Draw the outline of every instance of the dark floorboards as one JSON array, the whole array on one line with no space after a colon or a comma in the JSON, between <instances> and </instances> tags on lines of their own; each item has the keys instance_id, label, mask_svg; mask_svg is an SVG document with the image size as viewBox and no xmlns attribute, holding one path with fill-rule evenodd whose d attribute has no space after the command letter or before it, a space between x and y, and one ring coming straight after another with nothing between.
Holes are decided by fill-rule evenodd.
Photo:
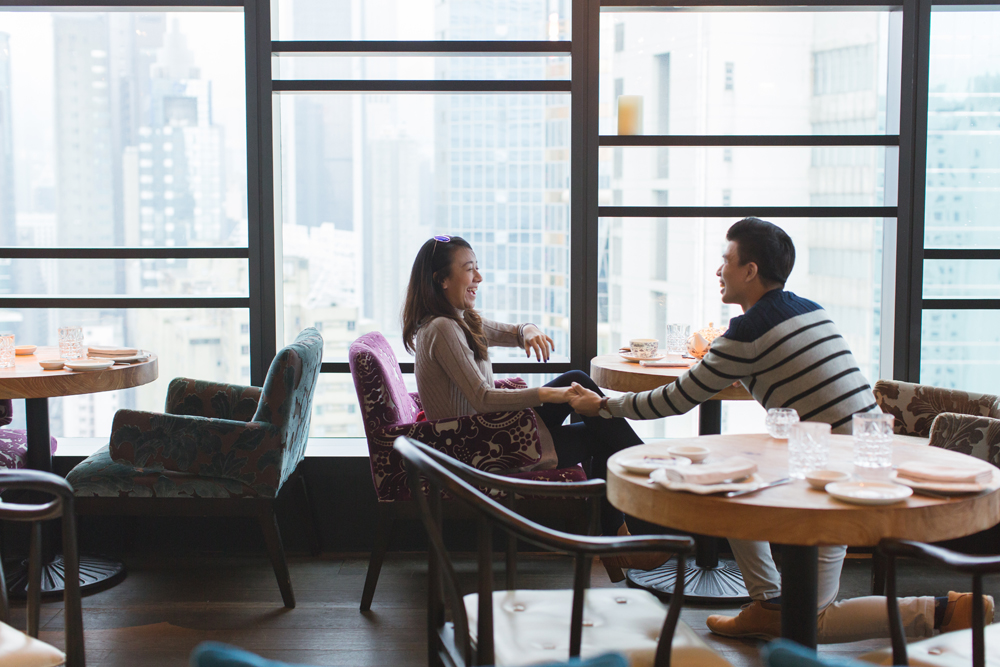
<instances>
[{"instance_id":1,"label":"dark floorboards","mask_svg":"<svg viewBox=\"0 0 1000 667\"><path fill-rule=\"evenodd\" d=\"M237 557L210 555L167 557L138 556L127 558L128 577L118 586L83 598L88 664L94 667L183 667L192 648L205 639L236 644L273 659L313 665L416 667L426 665L425 606L425 556L421 554L391 554L384 566L371 613L359 614L358 606L367 566L367 555L290 558L291 575L298 605L294 610L283 609L271 567L264 556ZM528 554L521 558L519 588L562 588L571 586L572 565L569 559ZM759 642L722 639L708 634L704 619L721 608L686 606L682 618L736 666L762 665L758 657ZM900 594L946 594L948 590L969 588L966 579L905 563L900 576ZM842 581L841 597L865 594L868 584L869 560L847 560ZM45 603L42 615L42 638L61 647L63 620L61 603ZM851 657L888 644L885 640L822 647L824 653ZM595 565L592 586L611 586L602 568ZM986 581L987 593L1000 596L1000 582L996 578ZM463 576L473 581L473 558L462 563ZM23 624L23 609L14 609L16 623Z\"/></svg>"}]
</instances>

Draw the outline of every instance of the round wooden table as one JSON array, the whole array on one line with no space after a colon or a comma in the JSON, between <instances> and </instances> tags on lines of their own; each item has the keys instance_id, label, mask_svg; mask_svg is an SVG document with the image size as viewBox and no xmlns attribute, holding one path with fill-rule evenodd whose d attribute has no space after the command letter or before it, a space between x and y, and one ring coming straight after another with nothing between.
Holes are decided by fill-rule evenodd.
<instances>
[{"instance_id":1,"label":"round wooden table","mask_svg":"<svg viewBox=\"0 0 1000 667\"><path fill-rule=\"evenodd\" d=\"M38 347L33 355L16 355L15 367L0 369L0 399L25 399L27 435L27 462L29 468L52 472L49 427L48 398L95 393L129 388L153 382L158 376L157 356L151 354L147 361L128 365L115 365L105 370L76 372L66 369L46 371L39 366L39 360L60 358L58 347ZM81 586L86 587L104 583L123 574L122 564L98 558L82 556L80 560ZM43 544L43 561L46 565L43 575L43 593L54 593L63 590L61 557L53 554L50 547L51 542L46 535ZM8 578L11 594L23 596L27 579L18 572Z\"/></svg>"},{"instance_id":2,"label":"round wooden table","mask_svg":"<svg viewBox=\"0 0 1000 667\"><path fill-rule=\"evenodd\" d=\"M720 559L719 554L719 540L695 534L697 547L695 560L686 564L686 596L699 603L742 604L750 600L738 567L733 559ZM649 367L626 361L618 354L595 356L591 361L591 377L599 387L624 392L640 392L652 390L672 383L698 361L691 358L687 367ZM698 407L699 415L699 434L704 435L718 434L721 430L721 400L754 400L742 385L731 385ZM677 561L673 559L651 571L633 569L626 572L630 582L655 593L668 596L672 594L676 573Z\"/></svg>"},{"instance_id":3,"label":"round wooden table","mask_svg":"<svg viewBox=\"0 0 1000 667\"><path fill-rule=\"evenodd\" d=\"M648 478L627 473L618 463L620 458L665 453L666 443L641 445L618 452L608 462L608 499L615 507L631 515L664 526L721 537L766 541L782 545L782 635L808 646L816 645L817 583L817 547L823 545L875 546L884 537L932 542L961 537L1000 523L1000 470L994 470L992 489L976 495L957 496L947 499L916 495L896 504L876 506L850 504L811 488L803 479L730 500L720 495L701 495L670 491L650 484ZM760 475L766 482L788 476L787 442L763 434L745 435L720 435L672 440L669 444L699 444L712 450L708 461L735 455L748 457L757 463ZM893 453L894 464L910 461L955 465L984 462L953 451L911 443L911 439L897 438ZM830 467L866 477L878 477L878 472L852 467L852 437L836 435L831 436Z\"/></svg>"}]
</instances>

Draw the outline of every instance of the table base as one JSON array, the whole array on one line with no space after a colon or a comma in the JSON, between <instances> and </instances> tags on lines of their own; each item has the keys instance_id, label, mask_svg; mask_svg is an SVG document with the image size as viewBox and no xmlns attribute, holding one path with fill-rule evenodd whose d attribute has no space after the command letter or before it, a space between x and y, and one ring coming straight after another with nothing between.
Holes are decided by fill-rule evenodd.
<instances>
[{"instance_id":1,"label":"table base","mask_svg":"<svg viewBox=\"0 0 1000 667\"><path fill-rule=\"evenodd\" d=\"M717 559L717 564L713 567L704 567L689 559L685 564L685 578L684 592L685 600L700 604L740 605L751 601L744 585L741 573L734 559ZM626 575L630 584L647 590L662 598L669 598L673 593L677 575L677 559L672 559L663 565L653 570L629 569Z\"/></svg>"},{"instance_id":2,"label":"table base","mask_svg":"<svg viewBox=\"0 0 1000 667\"><path fill-rule=\"evenodd\" d=\"M99 557L85 555L80 557L79 569L80 573L81 593L95 592L117 584L125 577L126 572L123 563ZM64 587L64 566L62 554L57 554L51 562L42 566L41 581L41 596L63 596ZM11 598L25 599L28 582L27 560L25 560L10 572L7 578L8 584L8 592Z\"/></svg>"}]
</instances>

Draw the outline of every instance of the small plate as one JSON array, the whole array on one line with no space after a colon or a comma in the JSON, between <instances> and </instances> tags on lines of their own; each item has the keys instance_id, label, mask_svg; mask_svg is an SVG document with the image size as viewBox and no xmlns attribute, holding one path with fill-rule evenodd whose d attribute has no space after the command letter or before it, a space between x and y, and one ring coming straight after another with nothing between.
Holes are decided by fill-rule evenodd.
<instances>
[{"instance_id":1,"label":"small plate","mask_svg":"<svg viewBox=\"0 0 1000 667\"><path fill-rule=\"evenodd\" d=\"M637 363L641 361L655 361L663 359L668 355L664 354L657 354L650 357L640 357L624 352L619 352L619 356L628 362Z\"/></svg>"},{"instance_id":2,"label":"small plate","mask_svg":"<svg viewBox=\"0 0 1000 667\"><path fill-rule=\"evenodd\" d=\"M115 363L110 360L101 360L86 359L82 360L74 360L65 362L66 367L74 371L101 371L112 367Z\"/></svg>"},{"instance_id":3,"label":"small plate","mask_svg":"<svg viewBox=\"0 0 1000 667\"><path fill-rule=\"evenodd\" d=\"M899 502L913 495L913 488L894 483L870 481L858 481L856 482L837 482L826 485L825 489L828 494L840 500L851 503L867 505L885 505Z\"/></svg>"},{"instance_id":4,"label":"small plate","mask_svg":"<svg viewBox=\"0 0 1000 667\"><path fill-rule=\"evenodd\" d=\"M890 477L895 483L904 485L918 491L922 490L954 495L979 493L994 486L992 483L954 483L932 482L924 482L912 480L898 476L896 471L892 471Z\"/></svg>"},{"instance_id":5,"label":"small plate","mask_svg":"<svg viewBox=\"0 0 1000 667\"><path fill-rule=\"evenodd\" d=\"M15 354L20 356L27 355L31 355L35 353L36 347L35 345L20 345L15 347Z\"/></svg>"},{"instance_id":6,"label":"small plate","mask_svg":"<svg viewBox=\"0 0 1000 667\"><path fill-rule=\"evenodd\" d=\"M630 457L617 461L627 472L642 475L647 475L655 470L662 468L686 466L691 465L691 460L686 458L673 456L654 456L634 457Z\"/></svg>"},{"instance_id":7,"label":"small plate","mask_svg":"<svg viewBox=\"0 0 1000 667\"><path fill-rule=\"evenodd\" d=\"M63 359L49 359L47 360L40 360L39 364L43 370L58 370L64 368L66 361Z\"/></svg>"},{"instance_id":8,"label":"small plate","mask_svg":"<svg viewBox=\"0 0 1000 667\"><path fill-rule=\"evenodd\" d=\"M711 453L709 449L705 447L694 445L676 445L669 448L668 452L672 455L689 459L695 463L699 463L707 458Z\"/></svg>"},{"instance_id":9,"label":"small plate","mask_svg":"<svg viewBox=\"0 0 1000 667\"><path fill-rule=\"evenodd\" d=\"M805 478L812 488L819 490L824 490L827 484L834 483L840 483L849 481L852 475L845 472L826 469L821 470L811 470L807 472Z\"/></svg>"}]
</instances>

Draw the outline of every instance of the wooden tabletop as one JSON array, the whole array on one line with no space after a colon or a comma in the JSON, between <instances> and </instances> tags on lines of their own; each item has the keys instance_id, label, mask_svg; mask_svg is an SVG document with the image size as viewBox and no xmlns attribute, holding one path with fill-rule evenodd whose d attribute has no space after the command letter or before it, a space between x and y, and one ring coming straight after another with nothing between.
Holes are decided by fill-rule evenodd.
<instances>
[{"instance_id":1,"label":"wooden tabletop","mask_svg":"<svg viewBox=\"0 0 1000 667\"><path fill-rule=\"evenodd\" d=\"M627 362L618 354L596 356L591 361L591 377L598 386L607 389L624 392L639 392L652 390L673 382L689 368L645 367L633 362ZM709 400L754 400L742 385L728 387ZM692 360L692 367L696 361Z\"/></svg>"},{"instance_id":2,"label":"wooden tabletop","mask_svg":"<svg viewBox=\"0 0 1000 667\"><path fill-rule=\"evenodd\" d=\"M42 369L38 362L42 360L59 358L58 347L38 347L33 355L16 355L16 367L0 369L0 399L15 398L44 398L94 393L129 388L153 382L158 376L158 364L156 355L151 355L147 361L128 365L115 365L103 371L88 371L76 372L65 369L51 371Z\"/></svg>"},{"instance_id":3,"label":"wooden tabletop","mask_svg":"<svg viewBox=\"0 0 1000 667\"><path fill-rule=\"evenodd\" d=\"M630 515L661 525L700 534L805 546L828 545L873 546L886 537L932 542L965 536L1000 523L1000 469L994 470L993 488L978 495L956 496L949 500L916 495L891 505L874 506L849 504L810 487L805 479L729 500L719 495L703 496L650 485L647 477L627 473L617 462L624 457L664 454L670 445L695 444L710 448L709 462L733 455L745 456L756 462L763 481L771 481L788 476L787 442L761 434L744 435L714 435L652 443L623 450L608 460L608 498L612 505ZM894 443L893 462L920 461L945 465L986 464L981 460L941 448L913 444L902 437ZM852 466L852 436L833 435L828 467L873 479L879 475Z\"/></svg>"}]
</instances>

